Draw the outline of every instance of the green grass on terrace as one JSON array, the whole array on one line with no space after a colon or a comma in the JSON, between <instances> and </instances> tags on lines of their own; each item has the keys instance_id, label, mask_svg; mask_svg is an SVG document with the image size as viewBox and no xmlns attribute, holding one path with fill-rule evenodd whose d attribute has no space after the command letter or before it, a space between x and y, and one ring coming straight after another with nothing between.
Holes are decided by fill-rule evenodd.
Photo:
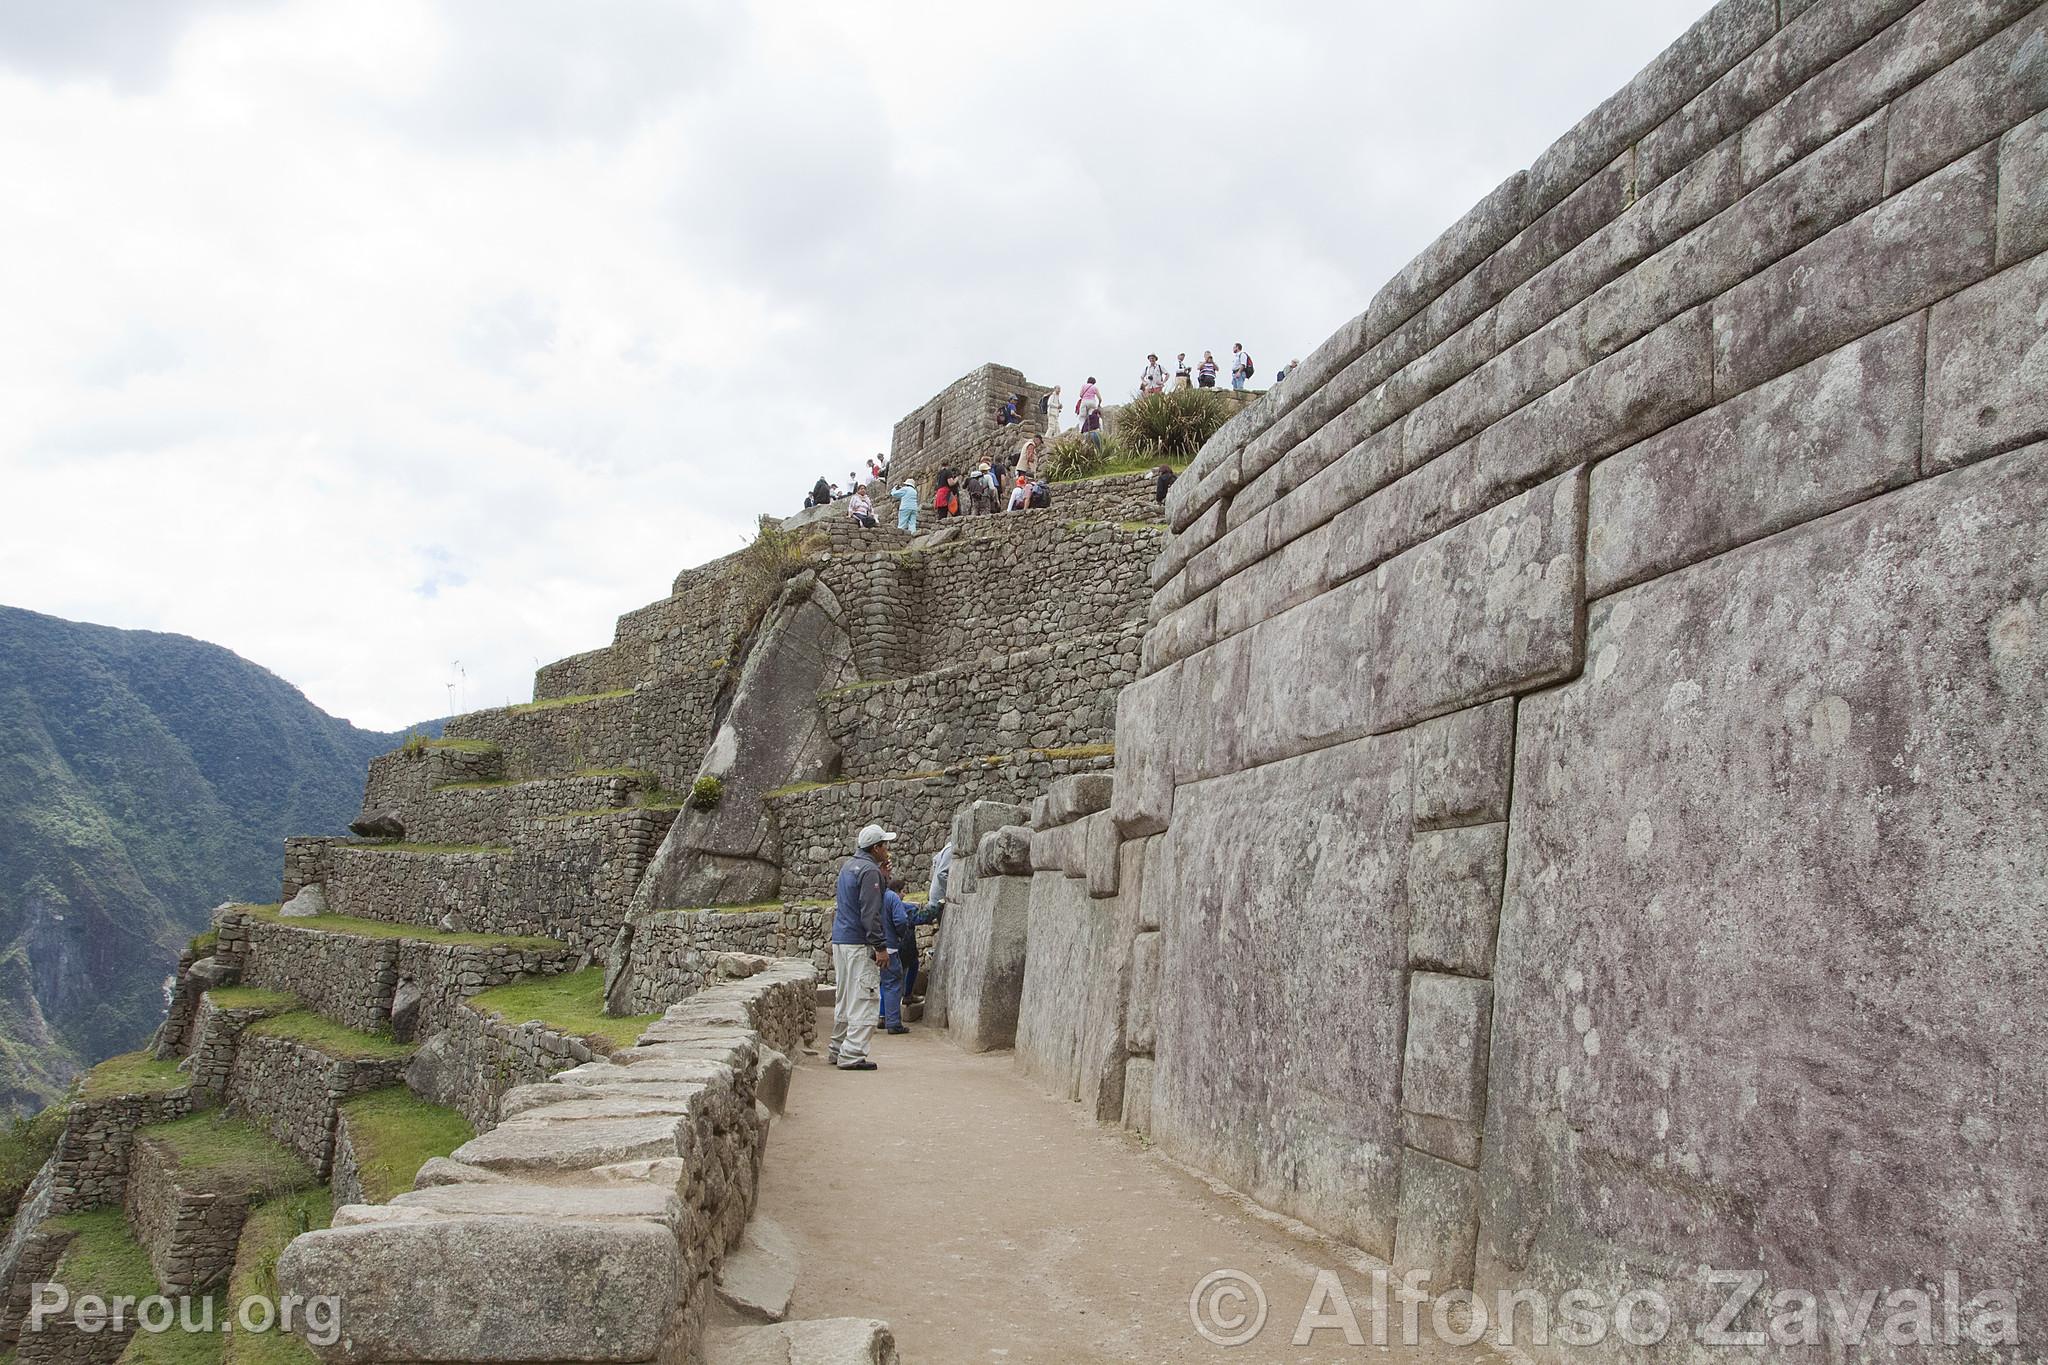
<instances>
[{"instance_id":1,"label":"green grass on terrace","mask_svg":"<svg viewBox=\"0 0 2048 1365\"><path fill-rule=\"evenodd\" d=\"M233 1316L233 1311L223 1306L217 1290L202 1296L193 1296L169 1330L159 1333L137 1331L117 1359L117 1365L220 1365L230 1336L224 1329ZM196 1330L183 1330L188 1321Z\"/></svg>"},{"instance_id":2,"label":"green grass on terrace","mask_svg":"<svg viewBox=\"0 0 2048 1365\"><path fill-rule=\"evenodd\" d=\"M491 989L471 998L468 1004L482 1013L497 1013L514 1026L534 1019L562 1033L580 1037L597 1036L618 1047L631 1046L660 1015L609 1016L603 1012L603 967L592 967L582 971L525 981Z\"/></svg>"},{"instance_id":3,"label":"green grass on terrace","mask_svg":"<svg viewBox=\"0 0 2048 1365\"><path fill-rule=\"evenodd\" d=\"M351 1148L356 1158L366 1199L381 1204L412 1187L419 1169L429 1158L447 1155L476 1135L472 1126L457 1112L416 1097L403 1084L361 1094L339 1106L348 1124Z\"/></svg>"},{"instance_id":4,"label":"green grass on terrace","mask_svg":"<svg viewBox=\"0 0 2048 1365\"><path fill-rule=\"evenodd\" d=\"M251 1009L265 1009L275 1012L283 1012L304 1007L301 1002L289 993L249 986L211 987L204 997L218 1009L228 1010Z\"/></svg>"},{"instance_id":5,"label":"green grass on terrace","mask_svg":"<svg viewBox=\"0 0 2048 1365\"><path fill-rule=\"evenodd\" d=\"M244 1031L244 1036L275 1037L307 1045L333 1058L359 1060L382 1060L407 1058L416 1051L415 1045L398 1043L387 1034L366 1034L348 1028L306 1009L257 1020Z\"/></svg>"},{"instance_id":6,"label":"green grass on terrace","mask_svg":"<svg viewBox=\"0 0 2048 1365\"><path fill-rule=\"evenodd\" d=\"M243 905L236 908L255 917L290 928L385 939L406 939L449 945L481 945L540 951L564 948L558 941L540 937L496 935L470 932L452 933L425 926L393 923L334 914L284 919L278 906Z\"/></svg>"},{"instance_id":7,"label":"green grass on terrace","mask_svg":"<svg viewBox=\"0 0 2048 1365\"><path fill-rule=\"evenodd\" d=\"M351 844L342 846L344 852L382 854L393 853L426 855L473 854L496 856L508 855L514 851L511 847L499 845L465 845L420 843L402 841L393 843Z\"/></svg>"},{"instance_id":8,"label":"green grass on terrace","mask_svg":"<svg viewBox=\"0 0 2048 1365\"><path fill-rule=\"evenodd\" d=\"M215 1110L139 1130L141 1135L170 1147L177 1157L182 1184L201 1185L222 1193L250 1192L265 1197L308 1189L320 1182L296 1155L244 1120L229 1116L225 1111Z\"/></svg>"},{"instance_id":9,"label":"green grass on terrace","mask_svg":"<svg viewBox=\"0 0 2048 1365\"><path fill-rule=\"evenodd\" d=\"M572 776L587 778L634 778L651 785L656 781L656 774L650 770L627 768L585 768L575 770Z\"/></svg>"},{"instance_id":10,"label":"green grass on terrace","mask_svg":"<svg viewBox=\"0 0 2048 1365\"><path fill-rule=\"evenodd\" d=\"M450 791L485 790L512 787L530 779L503 778L503 779L454 782L436 784L430 789L437 792Z\"/></svg>"},{"instance_id":11,"label":"green grass on terrace","mask_svg":"<svg viewBox=\"0 0 2048 1365\"><path fill-rule=\"evenodd\" d=\"M514 705L505 709L510 713L519 714L585 704L633 695L633 689L627 688L594 693L542 700Z\"/></svg>"},{"instance_id":12,"label":"green grass on terrace","mask_svg":"<svg viewBox=\"0 0 2048 1365\"><path fill-rule=\"evenodd\" d=\"M253 1297L277 1300L275 1264L288 1243L302 1233L330 1226L333 1202L326 1186L268 1201L251 1212L244 1225L228 1287L227 1302L235 1305ZM238 1330L228 1335L222 1365L315 1365L315 1356L299 1337L276 1330L262 1333Z\"/></svg>"},{"instance_id":13,"label":"green grass on terrace","mask_svg":"<svg viewBox=\"0 0 2048 1365\"><path fill-rule=\"evenodd\" d=\"M764 793L763 800L800 794L842 784L826 782L800 782L776 788Z\"/></svg>"},{"instance_id":14,"label":"green grass on terrace","mask_svg":"<svg viewBox=\"0 0 2048 1365\"><path fill-rule=\"evenodd\" d=\"M49 1221L56 1228L74 1234L50 1279L70 1288L74 1302L84 1293L95 1293L107 1298L118 1296L146 1297L157 1292L159 1285L146 1253L129 1232L123 1207L117 1205L85 1212L62 1215Z\"/></svg>"},{"instance_id":15,"label":"green grass on terrace","mask_svg":"<svg viewBox=\"0 0 2048 1365\"><path fill-rule=\"evenodd\" d=\"M1070 487L1112 477L1153 472L1161 462L1156 456L1131 454L1081 478L1068 481L1054 481L1053 488ZM1185 470L1188 461L1167 461L1177 476ZM1055 495L1054 506L1058 505Z\"/></svg>"},{"instance_id":16,"label":"green grass on terrace","mask_svg":"<svg viewBox=\"0 0 2048 1365\"><path fill-rule=\"evenodd\" d=\"M1026 750L1028 757L1052 760L1065 759L1081 759L1114 755L1115 751L1115 744L1098 744L1093 745L1058 748Z\"/></svg>"},{"instance_id":17,"label":"green grass on terrace","mask_svg":"<svg viewBox=\"0 0 2048 1365\"><path fill-rule=\"evenodd\" d=\"M80 1083L79 1098L98 1100L126 1094L151 1094L168 1093L186 1087L189 1077L177 1070L174 1062L153 1060L145 1050L114 1056L98 1064L85 1074Z\"/></svg>"},{"instance_id":18,"label":"green grass on terrace","mask_svg":"<svg viewBox=\"0 0 2048 1365\"><path fill-rule=\"evenodd\" d=\"M409 740L404 747L409 750L436 748L472 753L496 752L500 747L495 741L459 738L441 738L437 739L422 739L415 743Z\"/></svg>"},{"instance_id":19,"label":"green grass on terrace","mask_svg":"<svg viewBox=\"0 0 2048 1365\"><path fill-rule=\"evenodd\" d=\"M211 954L217 945L218 933L210 930L193 936L188 943L188 950L202 958Z\"/></svg>"}]
</instances>

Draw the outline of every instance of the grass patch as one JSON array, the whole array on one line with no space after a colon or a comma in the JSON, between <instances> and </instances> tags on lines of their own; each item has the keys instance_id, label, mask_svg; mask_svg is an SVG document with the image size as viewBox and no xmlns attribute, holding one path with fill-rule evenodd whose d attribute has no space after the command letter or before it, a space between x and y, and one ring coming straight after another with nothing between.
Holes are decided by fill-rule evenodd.
<instances>
[{"instance_id":1,"label":"grass patch","mask_svg":"<svg viewBox=\"0 0 2048 1365\"><path fill-rule=\"evenodd\" d=\"M603 1010L604 967L594 968L501 986L472 997L468 1003L481 1012L498 1014L514 1025L535 1019L555 1030L574 1036L601 1038L618 1047L631 1046L648 1026L661 1017L658 1013L633 1016L607 1016Z\"/></svg>"},{"instance_id":2,"label":"grass patch","mask_svg":"<svg viewBox=\"0 0 2048 1365\"><path fill-rule=\"evenodd\" d=\"M368 1034L355 1031L308 1010L300 1010L255 1021L244 1032L244 1036L274 1037L308 1045L332 1057L360 1060L386 1060L410 1057L416 1050L415 1045L398 1043L387 1034Z\"/></svg>"},{"instance_id":3,"label":"grass patch","mask_svg":"<svg viewBox=\"0 0 2048 1365\"><path fill-rule=\"evenodd\" d=\"M80 1083L79 1098L89 1100L99 1100L127 1094L156 1094L172 1092L185 1087L189 1078L177 1070L175 1062L154 1060L145 1050L110 1057L86 1072Z\"/></svg>"},{"instance_id":4,"label":"grass patch","mask_svg":"<svg viewBox=\"0 0 2048 1365\"><path fill-rule=\"evenodd\" d=\"M429 1158L447 1155L475 1136L475 1130L458 1112L415 1097L404 1085L398 1085L360 1095L341 1104L366 1199L381 1204L411 1188L419 1169Z\"/></svg>"},{"instance_id":5,"label":"grass patch","mask_svg":"<svg viewBox=\"0 0 2048 1365\"><path fill-rule=\"evenodd\" d=\"M140 1129L140 1134L169 1147L177 1156L180 1174L192 1183L224 1193L250 1191L264 1198L311 1188L320 1182L296 1155L247 1122L218 1110Z\"/></svg>"},{"instance_id":6,"label":"grass patch","mask_svg":"<svg viewBox=\"0 0 2048 1365\"><path fill-rule=\"evenodd\" d=\"M87 1291L106 1297L125 1295L144 1298L157 1292L158 1284L146 1252L129 1233L124 1208L117 1206L63 1215L51 1220L51 1226L74 1234L50 1279L68 1286L75 1300Z\"/></svg>"},{"instance_id":7,"label":"grass patch","mask_svg":"<svg viewBox=\"0 0 2048 1365\"><path fill-rule=\"evenodd\" d=\"M217 945L218 939L218 932L210 930L193 936L188 943L188 949L197 957L201 958L211 955Z\"/></svg>"},{"instance_id":8,"label":"grass patch","mask_svg":"<svg viewBox=\"0 0 2048 1365\"><path fill-rule=\"evenodd\" d=\"M1110 756L1115 754L1115 746L1111 744L1097 744L1093 745L1060 748L1040 749L1031 751L1033 758L1054 759L1083 759Z\"/></svg>"},{"instance_id":9,"label":"grass patch","mask_svg":"<svg viewBox=\"0 0 2048 1365\"><path fill-rule=\"evenodd\" d=\"M776 788L764 793L764 800L796 795L839 785L842 783L818 782L812 781L795 783Z\"/></svg>"},{"instance_id":10,"label":"grass patch","mask_svg":"<svg viewBox=\"0 0 2048 1365\"><path fill-rule=\"evenodd\" d=\"M264 1009L280 1012L301 1008L303 1004L294 996L284 992L255 987L233 986L211 988L204 995L218 1009Z\"/></svg>"},{"instance_id":11,"label":"grass patch","mask_svg":"<svg viewBox=\"0 0 2048 1365\"><path fill-rule=\"evenodd\" d=\"M426 926L399 924L333 914L286 919L282 916L277 905L236 907L256 918L288 927L384 939L408 939L449 945L486 945L540 951L564 948L560 942L540 937L496 935L470 932L453 933Z\"/></svg>"},{"instance_id":12,"label":"grass patch","mask_svg":"<svg viewBox=\"0 0 2048 1365\"><path fill-rule=\"evenodd\" d=\"M424 749L441 749L469 753L483 753L498 752L499 746L496 742L482 739L442 738L438 739L422 739L416 744L410 741L404 746L408 752Z\"/></svg>"},{"instance_id":13,"label":"grass patch","mask_svg":"<svg viewBox=\"0 0 2048 1365\"><path fill-rule=\"evenodd\" d=\"M438 855L449 854L479 854L497 856L510 854L514 851L510 846L438 844L401 841L390 843L347 845L347 849L354 852Z\"/></svg>"},{"instance_id":14,"label":"grass patch","mask_svg":"<svg viewBox=\"0 0 2048 1365\"><path fill-rule=\"evenodd\" d=\"M171 1329L160 1333L137 1331L117 1359L117 1365L215 1365L222 1360L229 1336L222 1328L232 1317L232 1309L224 1308L219 1293L194 1297L205 1302L204 1308L197 1301L177 1319ZM197 1323L211 1322L211 1329L186 1331L182 1325L188 1320Z\"/></svg>"},{"instance_id":15,"label":"grass patch","mask_svg":"<svg viewBox=\"0 0 2048 1365\"><path fill-rule=\"evenodd\" d=\"M505 709L512 714L520 714L586 704L633 695L633 689L627 688L594 693L555 698L514 705Z\"/></svg>"},{"instance_id":16,"label":"grass patch","mask_svg":"<svg viewBox=\"0 0 2048 1365\"><path fill-rule=\"evenodd\" d=\"M63 1130L69 1107L58 1103L33 1116L15 1117L0 1129L0 1222L12 1217L29 1185L52 1152Z\"/></svg>"},{"instance_id":17,"label":"grass patch","mask_svg":"<svg viewBox=\"0 0 2048 1365\"><path fill-rule=\"evenodd\" d=\"M329 1226L332 1218L331 1194L323 1187L267 1201L251 1211L243 1227L226 1299L233 1305L258 1296L277 1301L276 1262L286 1246L300 1234ZM315 1365L315 1355L299 1337L276 1331L258 1333L238 1329L227 1340L223 1361L228 1365Z\"/></svg>"}]
</instances>

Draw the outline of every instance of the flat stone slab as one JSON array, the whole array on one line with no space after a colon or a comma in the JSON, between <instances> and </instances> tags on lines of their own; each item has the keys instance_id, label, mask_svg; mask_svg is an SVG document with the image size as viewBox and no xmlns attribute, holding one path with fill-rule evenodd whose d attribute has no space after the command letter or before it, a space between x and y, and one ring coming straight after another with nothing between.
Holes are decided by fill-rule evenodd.
<instances>
[{"instance_id":1,"label":"flat stone slab","mask_svg":"<svg viewBox=\"0 0 2048 1365\"><path fill-rule=\"evenodd\" d=\"M795 1244L784 1229L772 1220L756 1215L747 1225L739 1245L727 1255L720 1270L717 1291L720 1300L743 1317L760 1322L781 1322L787 1315L796 1284L798 1260Z\"/></svg>"},{"instance_id":2,"label":"flat stone slab","mask_svg":"<svg viewBox=\"0 0 2048 1365\"><path fill-rule=\"evenodd\" d=\"M593 1062L557 1073L549 1080L553 1084L606 1089L617 1086L721 1081L730 1073L730 1067L721 1062L705 1059L682 1059L650 1058L631 1065L621 1065L608 1062Z\"/></svg>"},{"instance_id":3,"label":"flat stone slab","mask_svg":"<svg viewBox=\"0 0 2048 1365\"><path fill-rule=\"evenodd\" d=\"M650 1116L660 1114L688 1114L696 1112L707 1087L701 1083L673 1082L665 1084L603 1086L557 1086L545 1083L514 1088L501 1099L500 1112L502 1120L529 1115L555 1120L574 1118Z\"/></svg>"},{"instance_id":4,"label":"flat stone slab","mask_svg":"<svg viewBox=\"0 0 2048 1365\"><path fill-rule=\"evenodd\" d=\"M463 1145L452 1154L455 1161L498 1170L586 1170L599 1165L680 1156L684 1123L678 1116L626 1117L597 1117L555 1122L536 1115L514 1119Z\"/></svg>"},{"instance_id":5,"label":"flat stone slab","mask_svg":"<svg viewBox=\"0 0 2048 1365\"><path fill-rule=\"evenodd\" d=\"M304 1296L333 1295L339 1300L342 1338L324 1352L328 1360L350 1362L409 1361L646 1361L656 1358L670 1322L664 1307L676 1301L682 1255L672 1230L652 1221L475 1216L328 1228L302 1235L288 1247L276 1267L279 1290Z\"/></svg>"},{"instance_id":6,"label":"flat stone slab","mask_svg":"<svg viewBox=\"0 0 2048 1365\"><path fill-rule=\"evenodd\" d=\"M706 1365L898 1365L900 1359L888 1324L876 1319L832 1318L736 1329L708 1335L703 1353Z\"/></svg>"},{"instance_id":7,"label":"flat stone slab","mask_svg":"<svg viewBox=\"0 0 2048 1365\"><path fill-rule=\"evenodd\" d=\"M336 1225L341 1227L343 1216L367 1207L410 1210L443 1215L506 1216L542 1216L582 1219L648 1219L673 1225L679 1220L674 1194L650 1184L607 1184L591 1186L559 1186L506 1181L480 1184L453 1185L402 1193L385 1206L349 1206L336 1214Z\"/></svg>"}]
</instances>

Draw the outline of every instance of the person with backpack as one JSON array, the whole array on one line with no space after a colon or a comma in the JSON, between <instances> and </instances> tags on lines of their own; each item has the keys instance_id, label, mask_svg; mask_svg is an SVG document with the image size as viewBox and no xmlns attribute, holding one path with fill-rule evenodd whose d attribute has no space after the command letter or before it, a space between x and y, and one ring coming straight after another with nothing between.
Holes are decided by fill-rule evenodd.
<instances>
[{"instance_id":1,"label":"person with backpack","mask_svg":"<svg viewBox=\"0 0 2048 1365\"><path fill-rule=\"evenodd\" d=\"M1245 352L1241 343L1234 343L1231 364L1231 385L1233 389L1241 391L1253 373L1251 357Z\"/></svg>"},{"instance_id":2,"label":"person with backpack","mask_svg":"<svg viewBox=\"0 0 2048 1365\"><path fill-rule=\"evenodd\" d=\"M1205 351L1198 370L1198 381L1200 388L1215 388L1219 367L1211 352Z\"/></svg>"},{"instance_id":3,"label":"person with backpack","mask_svg":"<svg viewBox=\"0 0 2048 1365\"><path fill-rule=\"evenodd\" d=\"M1030 506L1030 497L1034 482L1032 476L1021 472L1012 491L1005 510L1011 512L1024 510Z\"/></svg>"},{"instance_id":4,"label":"person with backpack","mask_svg":"<svg viewBox=\"0 0 2048 1365\"><path fill-rule=\"evenodd\" d=\"M812 505L817 506L827 506L833 499L833 492L827 480L821 476L812 487L811 493Z\"/></svg>"},{"instance_id":5,"label":"person with backpack","mask_svg":"<svg viewBox=\"0 0 2048 1365\"><path fill-rule=\"evenodd\" d=\"M1141 375L1140 393L1148 395L1164 392L1167 375L1156 354L1150 354L1148 358L1148 363Z\"/></svg>"},{"instance_id":6,"label":"person with backpack","mask_svg":"<svg viewBox=\"0 0 2048 1365\"><path fill-rule=\"evenodd\" d=\"M1099 410L1102 404L1101 396L1095 377L1090 376L1080 391L1076 405L1076 414L1084 419L1092 412Z\"/></svg>"},{"instance_id":7,"label":"person with backpack","mask_svg":"<svg viewBox=\"0 0 2048 1365\"><path fill-rule=\"evenodd\" d=\"M1043 480L1033 480L1028 506L1032 509L1045 509L1051 507L1051 498L1048 483Z\"/></svg>"}]
</instances>

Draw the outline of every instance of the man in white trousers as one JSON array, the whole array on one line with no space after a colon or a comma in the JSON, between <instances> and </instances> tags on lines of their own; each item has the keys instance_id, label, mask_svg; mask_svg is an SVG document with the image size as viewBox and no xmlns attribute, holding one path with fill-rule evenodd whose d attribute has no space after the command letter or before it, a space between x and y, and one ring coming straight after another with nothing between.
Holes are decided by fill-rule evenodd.
<instances>
[{"instance_id":1,"label":"man in white trousers","mask_svg":"<svg viewBox=\"0 0 2048 1365\"><path fill-rule=\"evenodd\" d=\"M828 1062L841 1070L870 1071L878 1068L867 1052L880 1015L880 971L890 961L883 930L883 894L889 875L890 845L898 836L871 822L858 833L855 854L844 861L837 880L832 940L836 989L833 1037L828 1052Z\"/></svg>"}]
</instances>

